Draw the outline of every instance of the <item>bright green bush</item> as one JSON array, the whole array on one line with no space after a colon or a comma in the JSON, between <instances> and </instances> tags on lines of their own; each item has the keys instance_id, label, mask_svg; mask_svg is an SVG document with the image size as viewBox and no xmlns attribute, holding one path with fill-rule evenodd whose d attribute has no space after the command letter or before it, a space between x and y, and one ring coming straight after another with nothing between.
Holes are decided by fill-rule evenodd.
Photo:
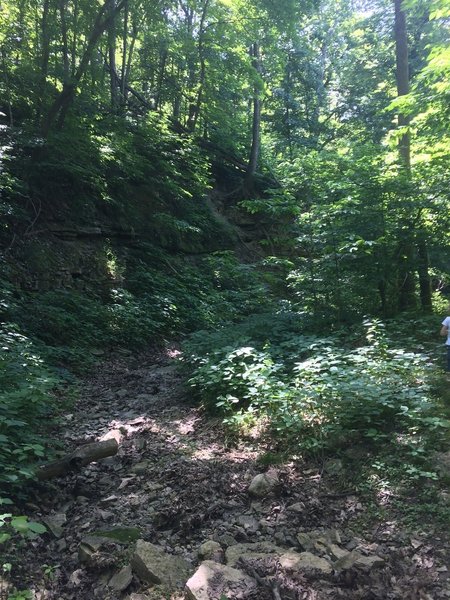
<instances>
[{"instance_id":1,"label":"bright green bush","mask_svg":"<svg viewBox=\"0 0 450 600\"><path fill-rule=\"evenodd\" d=\"M425 430L438 431L448 427L448 422L436 416L436 408L429 381L433 369L426 355L397 349L386 336L382 324L376 321L365 323L366 338L364 343L356 347L343 347L338 337L321 339L295 334L283 341L250 346L242 342L213 351L205 350L205 339L197 343L195 335L186 346L185 361L192 370L190 384L207 408L222 412L229 424L264 422L277 440L287 447L303 448L307 450L330 448L364 440L374 443L399 440L401 436L415 436ZM408 437L403 437L403 442L406 446Z\"/></svg>"}]
</instances>

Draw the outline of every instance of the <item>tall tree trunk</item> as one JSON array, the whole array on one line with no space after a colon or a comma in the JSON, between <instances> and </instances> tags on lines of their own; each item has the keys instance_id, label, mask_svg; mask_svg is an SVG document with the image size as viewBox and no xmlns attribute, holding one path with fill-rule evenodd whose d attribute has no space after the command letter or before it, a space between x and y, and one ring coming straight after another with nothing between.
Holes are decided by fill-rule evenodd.
<instances>
[{"instance_id":1,"label":"tall tree trunk","mask_svg":"<svg viewBox=\"0 0 450 600\"><path fill-rule=\"evenodd\" d=\"M395 10L395 33L396 55L396 71L397 93L399 97L409 94L410 87L409 82L409 71L408 48L406 21L406 17L402 7L404 0L394 0ZM411 166L410 145L410 135L408 130L402 134L399 144L399 152L403 167L410 173ZM410 122L409 116L405 116L401 112L398 116L398 123L399 127L408 127Z\"/></svg>"},{"instance_id":2,"label":"tall tree trunk","mask_svg":"<svg viewBox=\"0 0 450 600\"><path fill-rule=\"evenodd\" d=\"M191 132L195 130L200 113L203 97L206 74L206 66L204 50L205 24L210 0L205 0L202 11L199 29L198 45L197 49L200 63L200 69L198 87L196 102L191 104L189 108L188 128Z\"/></svg>"},{"instance_id":3,"label":"tall tree trunk","mask_svg":"<svg viewBox=\"0 0 450 600\"><path fill-rule=\"evenodd\" d=\"M129 4L127 0L125 5L124 20L123 28L122 45L122 53L121 76L121 94L124 101L125 101L126 85L126 78L127 54L128 32L129 8Z\"/></svg>"},{"instance_id":4,"label":"tall tree trunk","mask_svg":"<svg viewBox=\"0 0 450 600\"><path fill-rule=\"evenodd\" d=\"M162 106L162 93L165 76L168 56L168 47L166 46L162 48L160 53L159 70L157 84L154 101L155 105L155 110L158 111Z\"/></svg>"},{"instance_id":5,"label":"tall tree trunk","mask_svg":"<svg viewBox=\"0 0 450 600\"><path fill-rule=\"evenodd\" d=\"M429 273L429 257L427 245L425 239L423 239L418 242L417 248L418 254L418 268L419 282L421 305L422 310L426 313L432 313L432 290L431 279Z\"/></svg>"},{"instance_id":6,"label":"tall tree trunk","mask_svg":"<svg viewBox=\"0 0 450 600\"><path fill-rule=\"evenodd\" d=\"M290 106L292 90L291 79L291 55L288 50L287 57L287 63L285 73L285 86L286 90L285 99L285 121L286 133L288 145L289 156L292 161L293 159L292 130L291 121L291 113Z\"/></svg>"},{"instance_id":7,"label":"tall tree trunk","mask_svg":"<svg viewBox=\"0 0 450 600\"><path fill-rule=\"evenodd\" d=\"M68 35L66 13L66 0L59 0L59 8L61 24L62 47L63 63L63 83L66 84L69 82L70 76L69 52L68 41Z\"/></svg>"},{"instance_id":8,"label":"tall tree trunk","mask_svg":"<svg viewBox=\"0 0 450 600\"><path fill-rule=\"evenodd\" d=\"M74 0L73 5L73 13L72 26L73 34L71 48L71 76L75 75L76 65L77 50L78 38L78 28L79 6L79 0Z\"/></svg>"},{"instance_id":9,"label":"tall tree trunk","mask_svg":"<svg viewBox=\"0 0 450 600\"><path fill-rule=\"evenodd\" d=\"M37 124L40 121L42 113L42 108L44 104L45 98L46 84L50 54L50 39L49 24L50 0L44 0L41 24L42 35L41 40L40 80L38 93L39 95L37 111Z\"/></svg>"},{"instance_id":10,"label":"tall tree trunk","mask_svg":"<svg viewBox=\"0 0 450 600\"><path fill-rule=\"evenodd\" d=\"M417 308L415 292L416 286L414 269L415 263L415 248L410 232L407 237L399 242L398 253L398 287L399 291L398 304L398 308L401 312Z\"/></svg>"},{"instance_id":11,"label":"tall tree trunk","mask_svg":"<svg viewBox=\"0 0 450 600\"><path fill-rule=\"evenodd\" d=\"M114 0L106 0L99 12L97 16L83 55L79 65L70 81L65 85L60 93L55 99L49 110L42 127L43 136L47 137L50 130L57 119L58 126L62 127L68 110L76 94L76 89L87 69L90 61L99 39L104 32L125 4L126 0L120 0L116 5ZM114 11L109 10L114 3Z\"/></svg>"},{"instance_id":12,"label":"tall tree trunk","mask_svg":"<svg viewBox=\"0 0 450 600\"><path fill-rule=\"evenodd\" d=\"M414 253L413 226L410 220L406 224L406 230L405 237L399 241L399 279L398 283L399 291L398 306L400 311L416 308L414 265ZM403 0L394 0L395 14L395 24L394 29L395 37L397 93L399 97L409 94L409 69L406 18L403 8ZM411 163L410 134L408 130L401 134L399 145L399 158L405 177L409 179L411 175ZM409 127L409 117L400 113L398 117L399 127ZM399 235L404 236L403 231Z\"/></svg>"},{"instance_id":13,"label":"tall tree trunk","mask_svg":"<svg viewBox=\"0 0 450 600\"><path fill-rule=\"evenodd\" d=\"M2 68L6 91L6 101L8 106L8 110L9 122L10 127L13 127L14 123L13 116L11 94L11 90L9 80L8 69L6 59L6 51L3 45L0 47L2 59Z\"/></svg>"},{"instance_id":14,"label":"tall tree trunk","mask_svg":"<svg viewBox=\"0 0 450 600\"><path fill-rule=\"evenodd\" d=\"M254 88L253 109L252 128L252 141L250 155L246 173L244 185L247 192L251 193L254 186L254 179L257 169L260 151L260 136L261 114L261 103L259 86L255 85ZM255 42L251 47L252 64L259 77L261 72L260 53L259 45Z\"/></svg>"},{"instance_id":15,"label":"tall tree trunk","mask_svg":"<svg viewBox=\"0 0 450 600\"><path fill-rule=\"evenodd\" d=\"M130 77L131 68L134 51L136 41L138 34L138 28L137 21L133 18L132 31L132 36L131 41L129 47L127 60L126 65L125 72L122 77L122 81L123 95L124 101L126 102L128 93L127 88Z\"/></svg>"},{"instance_id":16,"label":"tall tree trunk","mask_svg":"<svg viewBox=\"0 0 450 600\"><path fill-rule=\"evenodd\" d=\"M108 52L110 71L110 83L111 107L113 111L118 107L118 83L117 78L116 55L116 34L115 11L115 0L112 0L109 10L110 10L111 19L108 28Z\"/></svg>"}]
</instances>

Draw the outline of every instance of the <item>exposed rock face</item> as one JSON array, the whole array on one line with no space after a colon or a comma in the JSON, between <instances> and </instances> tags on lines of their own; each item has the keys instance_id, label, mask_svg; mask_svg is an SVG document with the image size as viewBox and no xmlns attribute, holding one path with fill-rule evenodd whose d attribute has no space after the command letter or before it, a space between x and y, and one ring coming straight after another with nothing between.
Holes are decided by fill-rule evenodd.
<instances>
[{"instance_id":1,"label":"exposed rock face","mask_svg":"<svg viewBox=\"0 0 450 600\"><path fill-rule=\"evenodd\" d=\"M174 589L184 585L189 575L190 566L188 562L180 558L166 553L159 547L143 540L138 540L131 564L134 572L144 581L149 583L162 584Z\"/></svg>"},{"instance_id":2,"label":"exposed rock face","mask_svg":"<svg viewBox=\"0 0 450 600\"><path fill-rule=\"evenodd\" d=\"M236 600L243 600L251 595L253 598L257 590L257 582L240 570L211 561L205 561L200 566L196 572L188 581L186 585L186 600L219 600L224 597Z\"/></svg>"},{"instance_id":3,"label":"exposed rock face","mask_svg":"<svg viewBox=\"0 0 450 600\"><path fill-rule=\"evenodd\" d=\"M254 477L249 487L248 491L250 495L255 497L260 498L264 497L271 493L275 490L279 483L277 475L275 471L270 471L264 474L259 474Z\"/></svg>"}]
</instances>

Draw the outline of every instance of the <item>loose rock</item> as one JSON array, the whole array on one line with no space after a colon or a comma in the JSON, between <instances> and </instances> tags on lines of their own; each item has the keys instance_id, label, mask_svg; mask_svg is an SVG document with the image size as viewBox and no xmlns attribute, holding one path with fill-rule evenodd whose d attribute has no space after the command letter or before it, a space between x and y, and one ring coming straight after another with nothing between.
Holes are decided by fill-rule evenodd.
<instances>
[{"instance_id":1,"label":"loose rock","mask_svg":"<svg viewBox=\"0 0 450 600\"><path fill-rule=\"evenodd\" d=\"M322 576L331 574L332 570L331 564L326 560L315 555L309 552L298 553L294 552L287 552L280 557L279 561L282 568L300 575L313 575L317 574Z\"/></svg>"},{"instance_id":2,"label":"loose rock","mask_svg":"<svg viewBox=\"0 0 450 600\"><path fill-rule=\"evenodd\" d=\"M234 600L244 599L257 592L257 584L255 580L243 572L237 569L211 561L205 561L188 581L186 585L186 596L187 600L218 600L223 597L230 598Z\"/></svg>"},{"instance_id":3,"label":"loose rock","mask_svg":"<svg viewBox=\"0 0 450 600\"><path fill-rule=\"evenodd\" d=\"M249 494L255 497L261 498L266 496L271 493L275 490L279 483L278 477L274 471L263 474L259 474L254 477L248 489Z\"/></svg>"},{"instance_id":4,"label":"loose rock","mask_svg":"<svg viewBox=\"0 0 450 600\"><path fill-rule=\"evenodd\" d=\"M231 545L226 551L226 561L229 566L236 566L240 559L245 559L243 560L266 558L271 555L276 556L280 556L285 553L286 550L269 542L257 542L255 543Z\"/></svg>"},{"instance_id":5,"label":"loose rock","mask_svg":"<svg viewBox=\"0 0 450 600\"><path fill-rule=\"evenodd\" d=\"M166 553L159 547L143 540L138 540L131 564L134 572L144 581L151 583L164 584L172 588L176 588L184 585L188 576L190 565L182 558L170 555Z\"/></svg>"},{"instance_id":6,"label":"loose rock","mask_svg":"<svg viewBox=\"0 0 450 600\"><path fill-rule=\"evenodd\" d=\"M202 560L211 560L215 562L224 563L224 552L220 544L212 540L208 540L200 546L198 553L199 558Z\"/></svg>"},{"instance_id":7,"label":"loose rock","mask_svg":"<svg viewBox=\"0 0 450 600\"><path fill-rule=\"evenodd\" d=\"M63 535L64 527L67 522L67 518L65 513L56 513L46 517L43 521L44 523L55 538L59 538Z\"/></svg>"},{"instance_id":8,"label":"loose rock","mask_svg":"<svg viewBox=\"0 0 450 600\"><path fill-rule=\"evenodd\" d=\"M108 585L115 590L119 592L123 591L128 588L131 583L133 578L131 566L128 565L123 568L111 578Z\"/></svg>"},{"instance_id":9,"label":"loose rock","mask_svg":"<svg viewBox=\"0 0 450 600\"><path fill-rule=\"evenodd\" d=\"M356 567L367 572L377 567L383 566L385 561L380 556L364 556L356 551L348 553L333 564L335 570L347 570Z\"/></svg>"}]
</instances>

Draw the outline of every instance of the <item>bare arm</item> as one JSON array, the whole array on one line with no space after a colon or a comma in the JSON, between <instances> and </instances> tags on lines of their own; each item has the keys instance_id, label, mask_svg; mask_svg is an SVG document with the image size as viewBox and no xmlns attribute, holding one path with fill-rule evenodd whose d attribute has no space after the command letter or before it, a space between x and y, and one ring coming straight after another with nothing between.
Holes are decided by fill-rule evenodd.
<instances>
[{"instance_id":1,"label":"bare arm","mask_svg":"<svg viewBox=\"0 0 450 600\"><path fill-rule=\"evenodd\" d=\"M447 336L448 334L448 328L449 330L448 326L444 326L446 325L442 326L440 333L441 336Z\"/></svg>"}]
</instances>

